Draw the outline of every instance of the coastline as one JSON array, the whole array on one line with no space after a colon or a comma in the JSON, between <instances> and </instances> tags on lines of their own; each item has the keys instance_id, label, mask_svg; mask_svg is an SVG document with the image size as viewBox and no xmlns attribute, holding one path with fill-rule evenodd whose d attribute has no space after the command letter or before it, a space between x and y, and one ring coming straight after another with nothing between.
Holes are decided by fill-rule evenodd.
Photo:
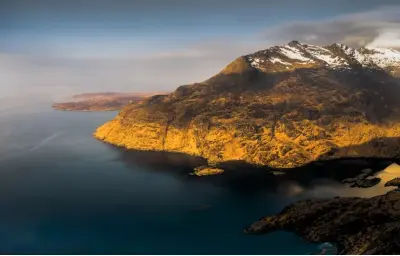
<instances>
[{"instance_id":1,"label":"coastline","mask_svg":"<svg viewBox=\"0 0 400 256\"><path fill-rule=\"evenodd\" d=\"M292 167L280 168L264 165L251 163L241 160L234 160L217 162L213 162L203 156L179 151L162 150L152 149L144 149L128 148L123 145L116 145L100 138L93 132L93 137L103 143L121 150L127 152L160 153L181 154L186 156L199 158L204 160L203 165L207 165L226 170L225 174L233 173L240 175L242 169L250 170L269 174L277 179L284 179L305 180L312 176L313 177L318 178L329 177L341 183L346 178L353 178L362 173L363 170L367 169L371 169L374 171L366 177L371 177L388 166L393 163L400 163L400 158L368 157L345 157L330 159L313 161L300 166ZM338 167L344 168L346 170L337 170ZM217 178L221 175L211 175Z\"/></svg>"},{"instance_id":2,"label":"coastline","mask_svg":"<svg viewBox=\"0 0 400 256\"><path fill-rule=\"evenodd\" d=\"M81 109L74 110L76 109L64 109L55 107L51 107L54 109L58 111L73 112L116 112L120 110L120 108L114 109L109 109L97 110L85 109L79 110Z\"/></svg>"},{"instance_id":3,"label":"coastline","mask_svg":"<svg viewBox=\"0 0 400 256\"><path fill-rule=\"evenodd\" d=\"M210 166L214 166L224 168L221 166L235 162L250 166L257 168L267 168L275 172L280 173L284 173L291 172L291 170L299 170L313 166L324 165L325 163L338 162L344 162L344 164L356 165L359 164L365 166L365 170L371 163L382 162L385 166L385 164L390 165L391 163L398 162L400 165L400 158L386 157L371 157L367 156L353 157L349 156L326 159L318 159L304 164L299 166L291 167L275 167L267 165L252 163L239 159L224 161L215 162L199 154L192 154L187 152L183 152L178 150L165 150L142 148L130 148L123 145L115 144L106 140L95 132L91 134L93 137L101 142L110 146L122 149L127 151L150 152L168 153L172 153L183 154L188 156L199 157L205 159Z\"/></svg>"},{"instance_id":4,"label":"coastline","mask_svg":"<svg viewBox=\"0 0 400 256\"><path fill-rule=\"evenodd\" d=\"M400 223L398 220L400 216L400 191L394 187L398 186L396 177L400 177L400 166L396 164L392 164L371 176L381 178L380 186L386 188L373 196L363 197L348 196L342 197L337 196L329 199L311 199L298 201L287 206L277 214L264 217L254 223L243 231L248 234L263 234L281 230L293 232L310 242L315 243L323 243L327 242L335 245L339 254L396 254L400 252L400 237L390 234L397 234L400 229Z\"/></svg>"},{"instance_id":5,"label":"coastline","mask_svg":"<svg viewBox=\"0 0 400 256\"><path fill-rule=\"evenodd\" d=\"M369 177L378 177L392 163L399 163L400 159L376 158L344 158L324 161L318 161L301 167L293 168L277 169L266 166L255 166L244 162L238 161L225 162L216 164L217 167L224 169L224 175L214 175L202 177L190 176L188 172L185 177L192 177L192 179L205 179L209 182L215 182L218 184L227 180L237 179L237 183L243 183L243 178L248 175L252 176L253 183L257 180L261 181L266 179L273 183L279 184L282 181L292 180L297 181L304 186L308 184L312 187L311 181L320 178L326 178L333 179L340 183L344 178L355 177L361 173L366 169L373 169ZM331 199L317 199L305 200L309 202L315 202L335 200L367 200L372 197L382 197L382 195L370 195L378 191L371 188L350 188L349 184L342 184L342 186L348 187L348 191L356 191L364 196L361 197L352 195L342 195L335 197L327 197ZM338 252L343 252L346 248L343 242L332 239L313 238L307 236L300 232L297 226L294 225L290 227L281 227L272 229L267 232L277 231L281 229L293 232L313 243L321 243L328 242L334 245ZM129 152L145 152L159 154L170 154L173 152L155 151L130 150L120 146L118 148L129 154ZM280 171L284 170L284 174L280 175L274 175L273 171ZM336 205L334 208L341 210L341 206ZM260 186L266 186L267 183L261 182ZM386 180L382 180L379 184L380 187ZM246 230L247 233L266 233L264 232L249 232ZM284 210L293 206L289 204ZM295 205L304 201L299 201L293 204ZM183 153L174 153L191 156ZM364 195L362 191L369 192ZM319 214L313 217L318 218ZM342 194L347 194L344 190ZM387 189L393 190L391 187ZM117 147L111 144L112 147ZM260 220L265 220L265 217Z\"/></svg>"},{"instance_id":6,"label":"coastline","mask_svg":"<svg viewBox=\"0 0 400 256\"><path fill-rule=\"evenodd\" d=\"M319 160L308 163L298 167L288 168L276 168L265 165L257 165L238 160L236 161L213 162L212 166L223 169L225 175L214 175L201 177L213 182L218 182L234 176L241 182L243 182L242 178L252 172L255 176L265 177L259 180L267 179L272 179L278 184L282 181L292 180L304 184L308 184L313 180L321 178L326 178L335 180L340 183L347 178L354 178L366 171L367 169L371 169L365 177L366 178L376 177L381 172L393 163L400 163L400 159L396 158L372 157L344 157L326 160ZM308 237L298 230L296 226L283 228L275 228L269 232L281 229L294 232L309 241L321 243L328 242L334 244L339 252L344 251L347 247L334 239L316 239ZM202 157L178 151L158 150L145 149L147 150L129 149L122 145L116 145L103 140L94 133L94 137L104 143L113 147L117 147L125 151L169 153L176 153L191 156ZM337 198L351 200L354 198L345 196L343 197L335 197L327 200L333 200ZM370 188L359 188L359 191L369 191L375 193ZM356 200L363 200L363 197L356 197ZM378 184L382 185L385 180L381 180ZM341 206L334 206L340 210ZM283 175L275 175L276 172ZM317 202L319 199L311 199ZM288 205L285 209L292 207ZM246 229L247 233L256 233L250 232ZM200 178L194 175L195 179ZM313 217L318 218L319 214ZM208 160L203 157L202 158L209 162ZM373 189L377 184L372 186ZM296 203L303 203L301 201Z\"/></svg>"}]
</instances>

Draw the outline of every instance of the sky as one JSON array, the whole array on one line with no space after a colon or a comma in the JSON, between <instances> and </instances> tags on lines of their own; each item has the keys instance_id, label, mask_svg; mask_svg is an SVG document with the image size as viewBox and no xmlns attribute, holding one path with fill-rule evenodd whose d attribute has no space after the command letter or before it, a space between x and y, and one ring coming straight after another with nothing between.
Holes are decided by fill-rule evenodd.
<instances>
[{"instance_id":1,"label":"sky","mask_svg":"<svg viewBox=\"0 0 400 256\"><path fill-rule=\"evenodd\" d=\"M171 91L180 85L204 81L239 56L294 40L322 45L338 42L353 46L400 47L400 4L398 0L337 0L333 1L309 0L203 0L199 1L183 0L23 0L0 0L0 98L25 97L42 97L54 100L75 93L109 91L143 92L148 91Z\"/></svg>"}]
</instances>

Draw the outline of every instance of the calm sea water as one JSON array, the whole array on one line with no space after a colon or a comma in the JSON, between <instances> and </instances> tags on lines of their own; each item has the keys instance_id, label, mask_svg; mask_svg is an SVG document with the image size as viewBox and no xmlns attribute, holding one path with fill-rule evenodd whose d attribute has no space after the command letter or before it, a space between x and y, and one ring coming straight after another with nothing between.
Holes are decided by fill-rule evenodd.
<instances>
[{"instance_id":1,"label":"calm sea water","mask_svg":"<svg viewBox=\"0 0 400 256\"><path fill-rule=\"evenodd\" d=\"M285 205L304 197L288 191L284 186L276 190L262 189L252 189L252 183L242 186L239 179L232 179L217 183L187 175L193 167L202 163L200 159L175 154L141 153L129 152L107 145L92 138L92 134L96 127L115 116L115 112L97 113L56 112L45 105L18 111L6 110L0 112L0 253L67 254L312 254L321 252L321 245L307 243L292 233L280 232L257 236L244 234L243 229L261 217L279 212Z\"/></svg>"}]
</instances>

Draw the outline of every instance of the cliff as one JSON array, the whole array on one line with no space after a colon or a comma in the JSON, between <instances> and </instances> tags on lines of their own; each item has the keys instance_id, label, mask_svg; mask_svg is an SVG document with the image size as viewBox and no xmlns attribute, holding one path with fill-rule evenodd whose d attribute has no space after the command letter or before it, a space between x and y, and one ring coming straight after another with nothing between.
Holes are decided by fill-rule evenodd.
<instances>
[{"instance_id":1,"label":"cliff","mask_svg":"<svg viewBox=\"0 0 400 256\"><path fill-rule=\"evenodd\" d=\"M392 50L382 49L354 49L338 44L323 47L307 45L294 41L287 45L277 46L238 58L219 73L204 82L179 87L171 94L154 96L138 104L131 104L123 108L116 118L98 128L95 133L95 137L106 142L131 149L179 152L205 157L211 162L220 162L232 160L241 160L254 164L267 165L273 167L297 167L316 160L344 157L398 157L400 144L400 118L399 81L396 75L400 67L400 53Z\"/></svg>"}]
</instances>

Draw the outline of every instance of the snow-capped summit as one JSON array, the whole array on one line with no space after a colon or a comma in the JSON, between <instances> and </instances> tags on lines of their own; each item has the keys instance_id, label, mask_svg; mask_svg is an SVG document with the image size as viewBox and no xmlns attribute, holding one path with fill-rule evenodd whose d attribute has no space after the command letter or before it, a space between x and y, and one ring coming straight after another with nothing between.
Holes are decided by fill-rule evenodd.
<instances>
[{"instance_id":1,"label":"snow-capped summit","mask_svg":"<svg viewBox=\"0 0 400 256\"><path fill-rule=\"evenodd\" d=\"M393 49L379 48L365 48L366 56L368 56L370 60L376 64L377 65L383 68L394 65L400 66L400 52Z\"/></svg>"},{"instance_id":2,"label":"snow-capped summit","mask_svg":"<svg viewBox=\"0 0 400 256\"><path fill-rule=\"evenodd\" d=\"M355 49L342 44L335 43L329 46L320 46L305 44L296 41L292 41L285 45L276 46L245 56L252 66L263 71L273 72L276 71L287 70L304 67L314 67L323 66L334 69L351 69L357 67L372 67L392 70L391 69L400 67L400 52L392 49L362 47L364 48Z\"/></svg>"}]
</instances>

